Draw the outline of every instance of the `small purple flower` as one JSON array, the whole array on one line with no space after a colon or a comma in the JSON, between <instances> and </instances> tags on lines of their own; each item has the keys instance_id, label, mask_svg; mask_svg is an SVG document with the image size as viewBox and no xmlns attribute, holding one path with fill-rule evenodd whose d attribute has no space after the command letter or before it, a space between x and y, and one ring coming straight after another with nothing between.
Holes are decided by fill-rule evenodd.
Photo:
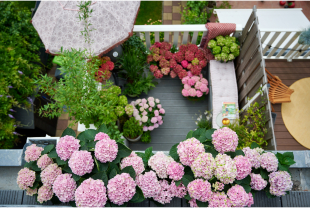
<instances>
[{"instance_id":1,"label":"small purple flower","mask_svg":"<svg viewBox=\"0 0 310 208\"><path fill-rule=\"evenodd\" d=\"M14 116L10 114L7 115L11 118L14 118Z\"/></svg>"},{"instance_id":2,"label":"small purple flower","mask_svg":"<svg viewBox=\"0 0 310 208\"><path fill-rule=\"evenodd\" d=\"M15 110L11 109L9 110L12 112L17 112Z\"/></svg>"},{"instance_id":3,"label":"small purple flower","mask_svg":"<svg viewBox=\"0 0 310 208\"><path fill-rule=\"evenodd\" d=\"M13 88L13 86L8 86L8 88Z\"/></svg>"},{"instance_id":4,"label":"small purple flower","mask_svg":"<svg viewBox=\"0 0 310 208\"><path fill-rule=\"evenodd\" d=\"M22 135L16 132L13 132L14 135Z\"/></svg>"},{"instance_id":5,"label":"small purple flower","mask_svg":"<svg viewBox=\"0 0 310 208\"><path fill-rule=\"evenodd\" d=\"M10 98L13 96L8 95L5 97Z\"/></svg>"},{"instance_id":6,"label":"small purple flower","mask_svg":"<svg viewBox=\"0 0 310 208\"><path fill-rule=\"evenodd\" d=\"M33 104L33 100L29 97L27 97L27 98L31 104Z\"/></svg>"},{"instance_id":7,"label":"small purple flower","mask_svg":"<svg viewBox=\"0 0 310 208\"><path fill-rule=\"evenodd\" d=\"M23 72L22 71L18 71L18 73L23 74Z\"/></svg>"},{"instance_id":8,"label":"small purple flower","mask_svg":"<svg viewBox=\"0 0 310 208\"><path fill-rule=\"evenodd\" d=\"M3 95L0 95L0 97L3 97Z\"/></svg>"}]
</instances>

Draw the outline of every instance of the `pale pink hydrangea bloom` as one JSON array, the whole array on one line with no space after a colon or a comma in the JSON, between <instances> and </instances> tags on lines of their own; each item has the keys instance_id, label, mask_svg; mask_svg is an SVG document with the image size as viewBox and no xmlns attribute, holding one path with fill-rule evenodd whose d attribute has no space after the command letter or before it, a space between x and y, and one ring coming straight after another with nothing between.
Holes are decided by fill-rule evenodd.
<instances>
[{"instance_id":1,"label":"pale pink hydrangea bloom","mask_svg":"<svg viewBox=\"0 0 310 208\"><path fill-rule=\"evenodd\" d=\"M165 114L165 111L162 107L159 111L160 114Z\"/></svg>"},{"instance_id":2,"label":"pale pink hydrangea bloom","mask_svg":"<svg viewBox=\"0 0 310 208\"><path fill-rule=\"evenodd\" d=\"M122 159L120 165L121 169L123 169L128 166L132 166L134 168L136 175L137 176L143 172L145 170L142 158L138 156L135 152L132 152L129 156Z\"/></svg>"},{"instance_id":3,"label":"pale pink hydrangea bloom","mask_svg":"<svg viewBox=\"0 0 310 208\"><path fill-rule=\"evenodd\" d=\"M200 88L201 93L202 92L206 92L207 95L209 91L209 90L207 86L207 85L202 84Z\"/></svg>"},{"instance_id":4,"label":"pale pink hydrangea bloom","mask_svg":"<svg viewBox=\"0 0 310 208\"><path fill-rule=\"evenodd\" d=\"M79 150L80 146L79 142L81 141L77 139L76 139L72 136L67 135L65 136L60 138L59 141L56 146L56 151L58 155L61 159L65 161L69 159L73 153L74 152Z\"/></svg>"},{"instance_id":5,"label":"pale pink hydrangea bloom","mask_svg":"<svg viewBox=\"0 0 310 208\"><path fill-rule=\"evenodd\" d=\"M162 108L162 106L163 105L159 104L158 103L157 108L161 109L159 108Z\"/></svg>"},{"instance_id":6,"label":"pale pink hydrangea bloom","mask_svg":"<svg viewBox=\"0 0 310 208\"><path fill-rule=\"evenodd\" d=\"M233 183L237 175L237 169L235 164L231 157L225 154L222 154L220 153L216 156L215 161L216 165L215 174L216 178L225 184Z\"/></svg>"},{"instance_id":7,"label":"pale pink hydrangea bloom","mask_svg":"<svg viewBox=\"0 0 310 208\"><path fill-rule=\"evenodd\" d=\"M76 205L79 207L104 207L106 203L107 199L106 188L103 181L99 180L100 179L95 180L91 178L88 179L83 181L80 186L76 189L75 193L75 197Z\"/></svg>"},{"instance_id":8,"label":"pale pink hydrangea bloom","mask_svg":"<svg viewBox=\"0 0 310 208\"><path fill-rule=\"evenodd\" d=\"M99 141L107 139L110 139L109 135L105 133L101 132L100 132L96 134L94 141L98 141L97 140Z\"/></svg>"},{"instance_id":9,"label":"pale pink hydrangea bloom","mask_svg":"<svg viewBox=\"0 0 310 208\"><path fill-rule=\"evenodd\" d=\"M208 85L208 83L207 79L203 78L202 77L200 81L204 84L207 85Z\"/></svg>"},{"instance_id":10,"label":"pale pink hydrangea bloom","mask_svg":"<svg viewBox=\"0 0 310 208\"><path fill-rule=\"evenodd\" d=\"M139 108L140 112L144 112L142 111L146 110L142 107Z\"/></svg>"},{"instance_id":11,"label":"pale pink hydrangea bloom","mask_svg":"<svg viewBox=\"0 0 310 208\"><path fill-rule=\"evenodd\" d=\"M167 156L162 152L158 152L150 158L148 162L148 164L157 174L159 178L166 178L168 177L167 172L167 168L171 162L172 163L174 161L172 157L168 156Z\"/></svg>"},{"instance_id":12,"label":"pale pink hydrangea bloom","mask_svg":"<svg viewBox=\"0 0 310 208\"><path fill-rule=\"evenodd\" d=\"M41 156L41 153L44 149L41 147L36 146L36 144L33 144L31 145L26 148L25 155L25 160L26 162L35 161Z\"/></svg>"},{"instance_id":13,"label":"pale pink hydrangea bloom","mask_svg":"<svg viewBox=\"0 0 310 208\"><path fill-rule=\"evenodd\" d=\"M225 185L224 184L217 181L213 184L212 183L212 187L216 190L214 191L222 191L223 190Z\"/></svg>"},{"instance_id":14,"label":"pale pink hydrangea bloom","mask_svg":"<svg viewBox=\"0 0 310 208\"><path fill-rule=\"evenodd\" d=\"M152 107L156 106L155 105L155 103L156 102L153 101L149 102L149 106Z\"/></svg>"},{"instance_id":15,"label":"pale pink hydrangea bloom","mask_svg":"<svg viewBox=\"0 0 310 208\"><path fill-rule=\"evenodd\" d=\"M276 171L278 172L273 172L269 174L270 189L270 193L273 195L278 196L282 196L286 194L286 191L290 191L291 190L293 186L293 181L292 183L291 177L289 173L285 171Z\"/></svg>"},{"instance_id":16,"label":"pale pink hydrangea bloom","mask_svg":"<svg viewBox=\"0 0 310 208\"><path fill-rule=\"evenodd\" d=\"M187 90L191 89L190 85L186 84L184 86L185 91L186 90Z\"/></svg>"},{"instance_id":17,"label":"pale pink hydrangea bloom","mask_svg":"<svg viewBox=\"0 0 310 208\"><path fill-rule=\"evenodd\" d=\"M155 100L155 98L153 97L149 97L147 98L148 102L154 102Z\"/></svg>"},{"instance_id":18,"label":"pale pink hydrangea bloom","mask_svg":"<svg viewBox=\"0 0 310 208\"><path fill-rule=\"evenodd\" d=\"M202 84L202 82L198 82L200 81L196 82L195 87L198 91L199 90Z\"/></svg>"},{"instance_id":19,"label":"pale pink hydrangea bloom","mask_svg":"<svg viewBox=\"0 0 310 208\"><path fill-rule=\"evenodd\" d=\"M193 199L189 200L190 207L198 207L197 202L196 204L196 199L192 198Z\"/></svg>"},{"instance_id":20,"label":"pale pink hydrangea bloom","mask_svg":"<svg viewBox=\"0 0 310 208\"><path fill-rule=\"evenodd\" d=\"M146 116L148 113L145 111L143 111L142 114L142 116Z\"/></svg>"},{"instance_id":21,"label":"pale pink hydrangea bloom","mask_svg":"<svg viewBox=\"0 0 310 208\"><path fill-rule=\"evenodd\" d=\"M251 178L251 182L250 184L252 189L259 191L264 189L267 185L267 181L263 179L261 175L260 174L256 174L252 173L250 174Z\"/></svg>"},{"instance_id":22,"label":"pale pink hydrangea bloom","mask_svg":"<svg viewBox=\"0 0 310 208\"><path fill-rule=\"evenodd\" d=\"M144 123L146 123L148 121L148 117L146 116L142 116L141 122L142 121Z\"/></svg>"},{"instance_id":23,"label":"pale pink hydrangea bloom","mask_svg":"<svg viewBox=\"0 0 310 208\"><path fill-rule=\"evenodd\" d=\"M155 116L159 116L159 111L157 110L154 111Z\"/></svg>"},{"instance_id":24,"label":"pale pink hydrangea bloom","mask_svg":"<svg viewBox=\"0 0 310 208\"><path fill-rule=\"evenodd\" d=\"M196 82L193 78L192 80L193 76L191 79L188 79L188 85L190 86L194 86Z\"/></svg>"},{"instance_id":25,"label":"pale pink hydrangea bloom","mask_svg":"<svg viewBox=\"0 0 310 208\"><path fill-rule=\"evenodd\" d=\"M163 123L163 121L161 120L157 123L160 125L164 124Z\"/></svg>"},{"instance_id":26,"label":"pale pink hydrangea bloom","mask_svg":"<svg viewBox=\"0 0 310 208\"><path fill-rule=\"evenodd\" d=\"M149 131L153 131L154 130L154 126L149 126L148 129Z\"/></svg>"},{"instance_id":27,"label":"pale pink hydrangea bloom","mask_svg":"<svg viewBox=\"0 0 310 208\"><path fill-rule=\"evenodd\" d=\"M195 75L196 76L193 76L190 78L196 82L198 82L200 79L200 77Z\"/></svg>"},{"instance_id":28,"label":"pale pink hydrangea bloom","mask_svg":"<svg viewBox=\"0 0 310 208\"><path fill-rule=\"evenodd\" d=\"M26 195L30 196L34 196L32 195L37 194L37 190L38 192L37 188L34 189L28 188L26 192Z\"/></svg>"},{"instance_id":29,"label":"pale pink hydrangea bloom","mask_svg":"<svg viewBox=\"0 0 310 208\"><path fill-rule=\"evenodd\" d=\"M278 167L278 160L274 153L268 152L264 153L263 153L260 158L260 163L262 168L266 169L268 172L272 172L277 171Z\"/></svg>"},{"instance_id":30,"label":"pale pink hydrangea bloom","mask_svg":"<svg viewBox=\"0 0 310 208\"><path fill-rule=\"evenodd\" d=\"M171 190L172 194L173 192L174 197L182 198L187 194L187 190L185 186L184 186L182 182L178 185L180 186L176 186L175 181L172 181L170 186Z\"/></svg>"},{"instance_id":31,"label":"pale pink hydrangea bloom","mask_svg":"<svg viewBox=\"0 0 310 208\"><path fill-rule=\"evenodd\" d=\"M159 126L159 124L155 123L154 126L154 128L158 128Z\"/></svg>"},{"instance_id":32,"label":"pale pink hydrangea bloom","mask_svg":"<svg viewBox=\"0 0 310 208\"><path fill-rule=\"evenodd\" d=\"M160 103L160 100L159 99L155 99L156 104L157 103Z\"/></svg>"},{"instance_id":33,"label":"pale pink hydrangea bloom","mask_svg":"<svg viewBox=\"0 0 310 208\"><path fill-rule=\"evenodd\" d=\"M196 93L197 98L198 97L202 97L203 95L203 93L201 91L197 90Z\"/></svg>"},{"instance_id":34,"label":"pale pink hydrangea bloom","mask_svg":"<svg viewBox=\"0 0 310 208\"><path fill-rule=\"evenodd\" d=\"M182 79L182 83L183 85L188 84L189 77L187 76Z\"/></svg>"},{"instance_id":35,"label":"pale pink hydrangea bloom","mask_svg":"<svg viewBox=\"0 0 310 208\"><path fill-rule=\"evenodd\" d=\"M107 140L100 141L96 143L95 148L95 155L98 160L103 163L110 162L112 162L117 156L118 150L118 146L115 140L109 139L105 139Z\"/></svg>"},{"instance_id":36,"label":"pale pink hydrangea bloom","mask_svg":"<svg viewBox=\"0 0 310 208\"><path fill-rule=\"evenodd\" d=\"M255 152L256 151L260 154L262 154L264 151L265 150L259 147L254 148Z\"/></svg>"},{"instance_id":37,"label":"pale pink hydrangea bloom","mask_svg":"<svg viewBox=\"0 0 310 208\"><path fill-rule=\"evenodd\" d=\"M157 120L160 121L162 120L162 116L157 116Z\"/></svg>"},{"instance_id":38,"label":"pale pink hydrangea bloom","mask_svg":"<svg viewBox=\"0 0 310 208\"><path fill-rule=\"evenodd\" d=\"M43 170L49 165L53 163L53 160L50 158L49 158L47 154L42 155L39 159L38 158L37 164L40 169L41 167L41 170Z\"/></svg>"},{"instance_id":39,"label":"pale pink hydrangea bloom","mask_svg":"<svg viewBox=\"0 0 310 208\"><path fill-rule=\"evenodd\" d=\"M216 130L212 135L212 143L217 151L223 154L223 153L232 151L234 153L238 145L238 137L236 133L234 131L227 127L224 127L224 128Z\"/></svg>"},{"instance_id":40,"label":"pale pink hydrangea bloom","mask_svg":"<svg viewBox=\"0 0 310 208\"><path fill-rule=\"evenodd\" d=\"M190 182L187 187L188 188L188 192L191 198L193 198L200 201L205 202L210 200L212 196L211 185L207 180L205 181L202 179L195 179L195 180Z\"/></svg>"},{"instance_id":41,"label":"pale pink hydrangea bloom","mask_svg":"<svg viewBox=\"0 0 310 208\"><path fill-rule=\"evenodd\" d=\"M148 104L144 104L144 106L142 106L146 109L150 107L149 106Z\"/></svg>"},{"instance_id":42,"label":"pale pink hydrangea bloom","mask_svg":"<svg viewBox=\"0 0 310 208\"><path fill-rule=\"evenodd\" d=\"M74 152L69 160L68 164L74 174L81 176L82 176L87 173L91 173L91 172L93 169L94 165L94 161L92 157L91 153L85 150L81 150L83 151L78 151ZM103 140L96 143L102 142L105 142L105 140Z\"/></svg>"},{"instance_id":43,"label":"pale pink hydrangea bloom","mask_svg":"<svg viewBox=\"0 0 310 208\"><path fill-rule=\"evenodd\" d=\"M245 155L248 159L249 157L250 162L253 168L254 167L256 169L260 167L260 154L256 151L253 149L248 148L250 147L246 147L241 150L245 153Z\"/></svg>"},{"instance_id":44,"label":"pale pink hydrangea bloom","mask_svg":"<svg viewBox=\"0 0 310 208\"><path fill-rule=\"evenodd\" d=\"M249 196L246 192L243 187L237 184L236 184L227 191L227 194L231 202L234 207L244 207L248 205L249 201Z\"/></svg>"},{"instance_id":45,"label":"pale pink hydrangea bloom","mask_svg":"<svg viewBox=\"0 0 310 208\"><path fill-rule=\"evenodd\" d=\"M49 200L53 197L53 192L51 188L51 186L48 186L45 185L41 186L38 190L38 192L37 201L42 204L43 202L47 202Z\"/></svg>"},{"instance_id":46,"label":"pale pink hydrangea bloom","mask_svg":"<svg viewBox=\"0 0 310 208\"><path fill-rule=\"evenodd\" d=\"M117 175L113 178L108 181L108 186L107 184L108 192L108 196L111 202L118 205L121 205L127 202L132 199L136 192L136 184L135 182L128 173L123 173Z\"/></svg>"},{"instance_id":47,"label":"pale pink hydrangea bloom","mask_svg":"<svg viewBox=\"0 0 310 208\"><path fill-rule=\"evenodd\" d=\"M205 152L204 146L200 141L193 137L182 142L181 141L177 147L177 152L180 158L180 160L182 164L187 166L191 166L192 164L198 156L200 154Z\"/></svg>"},{"instance_id":48,"label":"pale pink hydrangea bloom","mask_svg":"<svg viewBox=\"0 0 310 208\"><path fill-rule=\"evenodd\" d=\"M139 105L137 104L141 103L142 100L141 99L137 99L135 102L135 105Z\"/></svg>"},{"instance_id":49,"label":"pale pink hydrangea bloom","mask_svg":"<svg viewBox=\"0 0 310 208\"><path fill-rule=\"evenodd\" d=\"M159 182L161 187L161 190L157 196L153 197L154 200L162 204L165 204L170 203L174 196L174 192L173 194L171 187L168 182L169 181L164 180L160 180Z\"/></svg>"},{"instance_id":50,"label":"pale pink hydrangea bloom","mask_svg":"<svg viewBox=\"0 0 310 208\"><path fill-rule=\"evenodd\" d=\"M28 188L33 186L34 183L36 178L35 171L33 171L25 167L18 172L17 183L20 189L24 190L28 189Z\"/></svg>"},{"instance_id":51,"label":"pale pink hydrangea bloom","mask_svg":"<svg viewBox=\"0 0 310 208\"><path fill-rule=\"evenodd\" d=\"M146 102L147 104L147 100L144 98L140 101L145 104Z\"/></svg>"},{"instance_id":52,"label":"pale pink hydrangea bloom","mask_svg":"<svg viewBox=\"0 0 310 208\"><path fill-rule=\"evenodd\" d=\"M188 90L189 94L189 96L194 97L198 94L197 93L195 89L193 88L192 88Z\"/></svg>"},{"instance_id":53,"label":"pale pink hydrangea bloom","mask_svg":"<svg viewBox=\"0 0 310 208\"><path fill-rule=\"evenodd\" d=\"M214 192L212 195L211 199L209 201L209 207L232 207L231 201L224 192Z\"/></svg>"},{"instance_id":54,"label":"pale pink hydrangea bloom","mask_svg":"<svg viewBox=\"0 0 310 208\"><path fill-rule=\"evenodd\" d=\"M75 200L74 199L75 191L77 187L77 185L75 181L72 177L72 174L71 174L65 173L67 174L62 174L57 176L56 180L54 181L52 189L55 194L59 199L59 200L64 203Z\"/></svg>"},{"instance_id":55,"label":"pale pink hydrangea bloom","mask_svg":"<svg viewBox=\"0 0 310 208\"><path fill-rule=\"evenodd\" d=\"M150 106L148 110L151 111L152 111L153 108L151 107Z\"/></svg>"},{"instance_id":56,"label":"pale pink hydrangea bloom","mask_svg":"<svg viewBox=\"0 0 310 208\"><path fill-rule=\"evenodd\" d=\"M199 177L203 177L203 178L208 180L211 179L214 174L214 173L216 166L215 161L211 153L200 153L194 161L191 166L191 168L196 178Z\"/></svg>"},{"instance_id":57,"label":"pale pink hydrangea bloom","mask_svg":"<svg viewBox=\"0 0 310 208\"><path fill-rule=\"evenodd\" d=\"M189 94L188 90L184 89L182 90L182 94L184 97L188 97L189 95Z\"/></svg>"},{"instance_id":58,"label":"pale pink hydrangea bloom","mask_svg":"<svg viewBox=\"0 0 310 208\"><path fill-rule=\"evenodd\" d=\"M193 75L190 70L189 72L188 70L187 75L191 78Z\"/></svg>"},{"instance_id":59,"label":"pale pink hydrangea bloom","mask_svg":"<svg viewBox=\"0 0 310 208\"><path fill-rule=\"evenodd\" d=\"M61 167L57 167L59 166L55 163L53 164L51 164L42 171L40 175L43 185L50 186L52 185L57 177L58 176L62 174L62 170Z\"/></svg>"},{"instance_id":60,"label":"pale pink hydrangea bloom","mask_svg":"<svg viewBox=\"0 0 310 208\"><path fill-rule=\"evenodd\" d=\"M154 116L151 120L151 121L154 125L157 121L157 118L155 117Z\"/></svg>"},{"instance_id":61,"label":"pale pink hydrangea bloom","mask_svg":"<svg viewBox=\"0 0 310 208\"><path fill-rule=\"evenodd\" d=\"M237 174L236 178L237 180L241 180L245 178L251 173L252 167L252 166L249 159L247 157L240 155L238 155L233 159L236 165L237 170Z\"/></svg>"},{"instance_id":62,"label":"pale pink hydrangea bloom","mask_svg":"<svg viewBox=\"0 0 310 208\"><path fill-rule=\"evenodd\" d=\"M248 195L249 199L246 206L250 207L254 204L254 200L253 196L251 192L249 192Z\"/></svg>"},{"instance_id":63,"label":"pale pink hydrangea bloom","mask_svg":"<svg viewBox=\"0 0 310 208\"><path fill-rule=\"evenodd\" d=\"M141 174L136 177L136 183L141 189L146 199L147 198L151 198L156 196L160 193L161 189L161 187L156 175L157 174L153 171L149 171L144 174Z\"/></svg>"},{"instance_id":64,"label":"pale pink hydrangea bloom","mask_svg":"<svg viewBox=\"0 0 310 208\"><path fill-rule=\"evenodd\" d=\"M174 161L168 165L167 169L167 173L169 176L169 178L174 180L177 181L181 180L184 174L184 167L179 163Z\"/></svg>"},{"instance_id":65,"label":"pale pink hydrangea bloom","mask_svg":"<svg viewBox=\"0 0 310 208\"><path fill-rule=\"evenodd\" d=\"M148 131L148 127L147 126L143 126L143 131Z\"/></svg>"}]
</instances>

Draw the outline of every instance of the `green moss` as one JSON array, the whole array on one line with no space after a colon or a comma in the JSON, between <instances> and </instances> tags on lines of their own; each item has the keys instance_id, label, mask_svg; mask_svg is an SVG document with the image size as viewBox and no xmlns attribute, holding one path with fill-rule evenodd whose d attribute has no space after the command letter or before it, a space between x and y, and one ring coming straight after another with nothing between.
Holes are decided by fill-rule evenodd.
<instances>
[{"instance_id":1,"label":"green moss","mask_svg":"<svg viewBox=\"0 0 310 208\"><path fill-rule=\"evenodd\" d=\"M151 22L158 20L162 20L162 1L141 1L140 5L140 9L135 25L143 25L148 24L147 20L151 19Z\"/></svg>"}]
</instances>

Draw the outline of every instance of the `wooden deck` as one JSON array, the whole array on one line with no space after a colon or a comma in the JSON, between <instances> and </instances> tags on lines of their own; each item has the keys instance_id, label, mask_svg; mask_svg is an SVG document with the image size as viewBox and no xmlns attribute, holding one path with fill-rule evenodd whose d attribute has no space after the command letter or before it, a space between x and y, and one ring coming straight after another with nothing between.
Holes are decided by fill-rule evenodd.
<instances>
[{"instance_id":1,"label":"wooden deck","mask_svg":"<svg viewBox=\"0 0 310 208\"><path fill-rule=\"evenodd\" d=\"M310 61L302 61L294 60L291 62L287 62L286 60L280 61L270 60L266 60L266 68L274 75L278 76L282 81L285 85L289 86L298 80L303 78L310 77ZM275 104L273 106L277 115L274 129L277 145L277 150L308 150L298 143L291 135L286 128L283 121L281 113L281 104ZM310 92L310 85L309 87L309 94Z\"/></svg>"}]
</instances>

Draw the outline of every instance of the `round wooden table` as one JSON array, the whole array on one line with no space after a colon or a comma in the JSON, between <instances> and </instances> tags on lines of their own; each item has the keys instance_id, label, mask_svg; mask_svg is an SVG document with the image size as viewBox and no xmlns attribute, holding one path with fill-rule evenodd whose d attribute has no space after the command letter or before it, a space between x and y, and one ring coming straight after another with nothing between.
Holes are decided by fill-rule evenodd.
<instances>
[{"instance_id":1,"label":"round wooden table","mask_svg":"<svg viewBox=\"0 0 310 208\"><path fill-rule=\"evenodd\" d=\"M286 127L289 132L295 139L298 142L303 146L310 149L310 78L304 78L293 83L289 88L294 90L291 96L291 103L282 103L281 110L283 120Z\"/></svg>"}]
</instances>

